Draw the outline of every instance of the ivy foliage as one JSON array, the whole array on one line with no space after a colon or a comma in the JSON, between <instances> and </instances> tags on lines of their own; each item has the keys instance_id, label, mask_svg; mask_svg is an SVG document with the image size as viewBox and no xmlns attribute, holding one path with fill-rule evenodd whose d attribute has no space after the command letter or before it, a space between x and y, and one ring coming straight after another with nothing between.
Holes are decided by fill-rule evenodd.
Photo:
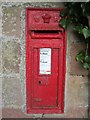
<instances>
[{"instance_id":1,"label":"ivy foliage","mask_svg":"<svg viewBox=\"0 0 90 120\"><path fill-rule=\"evenodd\" d=\"M60 14L60 15L62 19L60 20L60 24L64 29L68 29L67 28L69 24L73 24L74 25L73 30L76 31L76 32L84 37L84 41L85 41L87 47L85 48L87 49L78 52L75 58L76 58L76 61L79 61L86 70L89 70L90 68L90 55L89 51L90 41L90 28L88 20L88 16L90 16L90 2L68 2L63 4L65 4L65 9L62 10Z\"/></svg>"}]
</instances>

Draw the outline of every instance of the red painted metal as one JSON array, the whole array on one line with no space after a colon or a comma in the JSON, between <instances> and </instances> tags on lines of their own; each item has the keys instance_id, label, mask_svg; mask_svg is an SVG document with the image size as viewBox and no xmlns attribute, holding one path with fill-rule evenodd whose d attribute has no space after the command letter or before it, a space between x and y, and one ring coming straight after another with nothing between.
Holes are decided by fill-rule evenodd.
<instances>
[{"instance_id":1,"label":"red painted metal","mask_svg":"<svg viewBox=\"0 0 90 120\"><path fill-rule=\"evenodd\" d=\"M59 27L58 22L60 19L59 15L61 10L62 9L57 9L47 8L43 9L37 8L38 9L31 8L27 8L26 13L26 84L27 104L27 113L48 113L46 114L53 113L63 113L64 111L64 93L65 79L65 75L66 47L66 38L65 31L61 28ZM41 74L39 73L40 63L40 48L51 48L51 74Z\"/></svg>"}]
</instances>

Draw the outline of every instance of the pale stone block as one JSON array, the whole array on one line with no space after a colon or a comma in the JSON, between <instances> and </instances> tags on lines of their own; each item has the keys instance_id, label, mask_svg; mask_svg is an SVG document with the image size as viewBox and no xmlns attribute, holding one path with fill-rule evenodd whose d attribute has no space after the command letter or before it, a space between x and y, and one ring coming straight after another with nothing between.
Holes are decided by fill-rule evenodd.
<instances>
[{"instance_id":1,"label":"pale stone block","mask_svg":"<svg viewBox=\"0 0 90 120\"><path fill-rule=\"evenodd\" d=\"M70 76L67 82L67 89L66 93L67 92L66 96L67 96L66 101L67 105L66 103L67 114L66 112L68 119L69 117L74 118L85 118L87 117L88 103L88 77L86 76L87 77L77 76Z\"/></svg>"},{"instance_id":2,"label":"pale stone block","mask_svg":"<svg viewBox=\"0 0 90 120\"><path fill-rule=\"evenodd\" d=\"M2 56L3 64L3 73L11 73L11 72L15 73L19 73L20 56L21 56L20 44L13 41L9 41L7 42L3 42Z\"/></svg>"},{"instance_id":3,"label":"pale stone block","mask_svg":"<svg viewBox=\"0 0 90 120\"><path fill-rule=\"evenodd\" d=\"M21 108L22 104L22 96L21 87L21 83L19 79L12 77L13 78L5 77L4 76L2 83L2 93L3 107L14 107Z\"/></svg>"},{"instance_id":4,"label":"pale stone block","mask_svg":"<svg viewBox=\"0 0 90 120\"><path fill-rule=\"evenodd\" d=\"M3 7L3 12L2 10L3 14L2 21L3 23L3 25L2 28L3 26L2 31L3 35L13 36L17 37L17 38L21 36L21 22L20 17L21 11L19 7L6 7L8 8Z\"/></svg>"}]
</instances>

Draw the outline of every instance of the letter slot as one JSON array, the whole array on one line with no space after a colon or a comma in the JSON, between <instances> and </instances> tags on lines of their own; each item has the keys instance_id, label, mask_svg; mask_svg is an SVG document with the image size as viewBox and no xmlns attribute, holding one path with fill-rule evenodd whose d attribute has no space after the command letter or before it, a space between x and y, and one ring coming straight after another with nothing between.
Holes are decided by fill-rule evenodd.
<instances>
[{"instance_id":1,"label":"letter slot","mask_svg":"<svg viewBox=\"0 0 90 120\"><path fill-rule=\"evenodd\" d=\"M49 38L57 38L55 39L60 38L62 38L62 31L31 31L31 37L34 38L39 38L37 39L44 38L42 39Z\"/></svg>"}]
</instances>

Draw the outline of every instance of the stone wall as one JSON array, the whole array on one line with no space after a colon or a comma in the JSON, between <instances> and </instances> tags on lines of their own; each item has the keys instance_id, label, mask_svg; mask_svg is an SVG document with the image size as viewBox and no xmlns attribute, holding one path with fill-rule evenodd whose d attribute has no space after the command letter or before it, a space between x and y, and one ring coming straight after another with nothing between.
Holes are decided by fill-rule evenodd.
<instances>
[{"instance_id":1,"label":"stone wall","mask_svg":"<svg viewBox=\"0 0 90 120\"><path fill-rule=\"evenodd\" d=\"M67 43L66 66L66 70L65 91L65 110L64 114L36 114L30 114L30 115L26 113L26 75L25 70L26 72L25 60L25 56L26 56L25 52L26 48L25 43L25 9L28 7L45 7L62 8L64 7L62 3L58 3L52 2L53 3L46 2L48 3L42 2L44 3L20 2L1 2L0 7L1 14L0 17L0 28L1 26L0 33L0 80L2 80L2 82L0 82L0 86L2 83L2 117L5 118L43 118L72 118L87 118L88 116L88 85L87 87L88 79L88 71L86 71L82 68L80 64L75 61L75 55L78 51L82 49L82 46L80 42L79 43L79 39L72 30L73 25L72 27L71 25L67 30ZM86 46L84 45L83 45L84 48Z\"/></svg>"}]
</instances>

